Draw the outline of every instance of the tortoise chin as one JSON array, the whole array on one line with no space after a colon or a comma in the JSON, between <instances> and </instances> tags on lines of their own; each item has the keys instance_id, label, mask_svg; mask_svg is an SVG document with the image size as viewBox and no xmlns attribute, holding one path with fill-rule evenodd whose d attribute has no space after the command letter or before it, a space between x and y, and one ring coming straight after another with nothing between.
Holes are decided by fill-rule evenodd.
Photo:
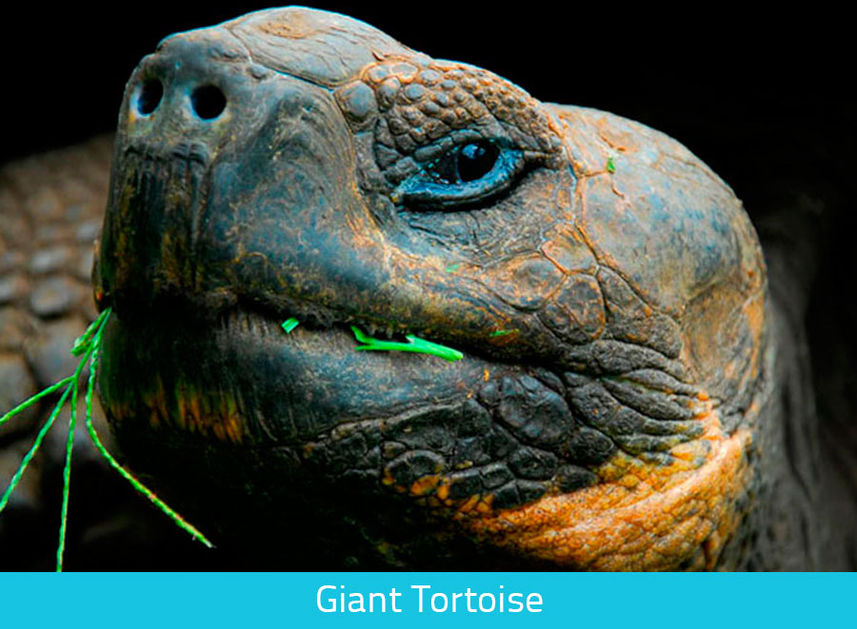
<instances>
[{"instance_id":1,"label":"tortoise chin","mask_svg":"<svg viewBox=\"0 0 857 629\"><path fill-rule=\"evenodd\" d=\"M170 37L140 63L128 85L120 116L110 200L95 275L99 304L114 309L106 331L99 391L128 461L202 525L218 530L222 545L244 549L250 566L557 567L607 569L736 567L744 559L746 522L755 518L759 468L754 450L772 394L764 266L755 233L730 189L683 147L653 130L601 112L543 104L486 70L417 54L360 21L303 8L258 12L219 26ZM391 338L410 333L463 351L457 363L423 355L356 351L350 325ZM302 323L289 335L279 325L292 316Z\"/></svg>"}]
</instances>

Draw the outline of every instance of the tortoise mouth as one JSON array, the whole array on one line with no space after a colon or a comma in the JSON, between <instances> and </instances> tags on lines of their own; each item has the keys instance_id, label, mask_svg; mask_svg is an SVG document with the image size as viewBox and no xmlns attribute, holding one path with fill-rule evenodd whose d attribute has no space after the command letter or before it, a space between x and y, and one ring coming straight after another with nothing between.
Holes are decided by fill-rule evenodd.
<instances>
[{"instance_id":1,"label":"tortoise mouth","mask_svg":"<svg viewBox=\"0 0 857 629\"><path fill-rule=\"evenodd\" d=\"M616 447L605 435L584 425L567 407L558 378L538 367L491 362L468 353L454 363L426 354L357 351L355 336L342 324L324 328L301 324L288 335L277 320L253 313L231 311L210 325L186 318L124 318L121 311L109 319L103 338L103 357L99 383L104 407L125 452L130 443L142 467L162 457L176 435L191 448L219 450L218 443L233 449L291 452L290 459L312 475L335 483L346 475L362 478L362 491L403 493L430 501L436 508L457 509L475 497L494 508L516 507L548 493L573 491L598 481L592 469L610 459ZM255 478L258 487L277 483L294 469L288 469L273 478ZM214 453L205 465L218 470L222 464Z\"/></svg>"},{"instance_id":2,"label":"tortoise mouth","mask_svg":"<svg viewBox=\"0 0 857 629\"><path fill-rule=\"evenodd\" d=\"M358 345L349 323L322 321L321 317L308 317L288 334L281 325L285 317L267 316L256 312L233 309L210 317L187 317L181 314L168 317L125 316L117 310L106 328L101 390L110 414L117 424L133 417L146 417L153 428L170 427L237 443L284 445L309 441L341 424L393 417L425 404L442 404L477 391L464 383L482 382L484 374L496 370L489 362L469 356L455 365L433 356L392 352L357 352ZM395 338L390 331L371 324L360 324L372 336Z\"/></svg>"}]
</instances>

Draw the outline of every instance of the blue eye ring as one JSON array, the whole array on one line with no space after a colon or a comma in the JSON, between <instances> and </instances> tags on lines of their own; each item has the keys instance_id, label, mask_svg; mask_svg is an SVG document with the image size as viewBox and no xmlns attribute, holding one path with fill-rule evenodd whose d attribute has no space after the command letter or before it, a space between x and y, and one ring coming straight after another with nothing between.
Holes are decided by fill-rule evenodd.
<instances>
[{"instance_id":1,"label":"blue eye ring","mask_svg":"<svg viewBox=\"0 0 857 629\"><path fill-rule=\"evenodd\" d=\"M482 141L489 144L496 150L496 158L491 168L480 177L465 182L457 172L457 160L468 147L481 144L474 142L457 146L429 165L422 171L410 177L400 184L394 195L394 200L410 206L438 210L452 210L491 198L507 190L524 169L525 159L522 150L509 148L490 141ZM441 165L448 164L450 160L455 160L456 168L456 177L442 175Z\"/></svg>"}]
</instances>

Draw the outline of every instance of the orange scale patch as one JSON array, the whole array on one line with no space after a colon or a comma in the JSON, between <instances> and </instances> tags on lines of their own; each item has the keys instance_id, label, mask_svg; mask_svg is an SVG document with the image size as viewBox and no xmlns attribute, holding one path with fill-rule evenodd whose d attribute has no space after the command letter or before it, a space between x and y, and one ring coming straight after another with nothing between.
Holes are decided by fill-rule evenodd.
<instances>
[{"instance_id":1,"label":"orange scale patch","mask_svg":"<svg viewBox=\"0 0 857 629\"><path fill-rule=\"evenodd\" d=\"M679 458L667 467L628 460L608 464L600 484L568 494L549 495L520 508L493 511L479 518L470 513L455 515L463 527L480 538L524 556L548 560L567 568L603 570L672 570L689 560L692 568L714 568L725 544L735 530L742 517L735 506L751 477L745 454L751 443L750 432L742 428L730 437L723 436L715 411L710 410L703 420L707 425L699 451L706 451L700 466Z\"/></svg>"}]
</instances>

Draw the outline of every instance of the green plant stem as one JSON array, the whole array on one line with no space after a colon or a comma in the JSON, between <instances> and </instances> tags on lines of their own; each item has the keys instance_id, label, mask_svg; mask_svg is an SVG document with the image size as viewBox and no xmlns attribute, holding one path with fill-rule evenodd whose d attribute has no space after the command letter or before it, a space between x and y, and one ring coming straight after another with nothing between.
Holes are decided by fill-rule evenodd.
<instances>
[{"instance_id":1,"label":"green plant stem","mask_svg":"<svg viewBox=\"0 0 857 629\"><path fill-rule=\"evenodd\" d=\"M211 549L214 545L198 530L159 498L121 465L117 461L106 449L96 431L92 419L92 399L101 343L101 338L106 318L93 337L92 344L91 363L85 398L86 404L86 416L85 423L90 437L96 448L109 464L139 492L153 503L175 523L193 537Z\"/></svg>"},{"instance_id":2,"label":"green plant stem","mask_svg":"<svg viewBox=\"0 0 857 629\"><path fill-rule=\"evenodd\" d=\"M69 425L68 435L66 445L66 455L63 476L63 486L61 516L59 538L56 559L56 572L62 572L67 526L67 519L70 490L70 481L75 430L76 426L76 413L78 398L78 381L76 377L72 384ZM81 363L86 363L84 358Z\"/></svg>"},{"instance_id":3,"label":"green plant stem","mask_svg":"<svg viewBox=\"0 0 857 629\"><path fill-rule=\"evenodd\" d=\"M352 325L351 329L357 341L362 344L356 347L356 351L398 351L428 354L436 356L448 361L455 361L463 359L463 355L460 351L410 335L406 335L407 343L388 341L376 339L366 334L357 327Z\"/></svg>"},{"instance_id":4,"label":"green plant stem","mask_svg":"<svg viewBox=\"0 0 857 629\"><path fill-rule=\"evenodd\" d=\"M0 500L0 514L4 510L12 494L17 487L23 474L31 461L39 449L47 433L50 429L55 421L72 389L72 385L69 384L57 403L48 419L39 432L30 449L26 454L11 480L5 492Z\"/></svg>"},{"instance_id":5,"label":"green plant stem","mask_svg":"<svg viewBox=\"0 0 857 629\"><path fill-rule=\"evenodd\" d=\"M209 547L213 547L210 541L188 522L168 506L131 474L122 467L107 450L99 438L92 421L93 409L93 397L103 331L111 312L109 308L104 310L76 341L72 350L73 355L81 357L73 375L66 377L21 403L0 418L1 425L47 396L65 387L51 414L36 436L33 444L22 460L0 500L0 514L4 510L27 468L38 451L69 397L71 405L63 477L62 505L58 545L56 557L56 571L62 572L66 538L72 462L77 419L77 406L79 398L79 380L88 362L90 369L85 395L85 422L88 433L96 448L109 464L139 492L152 502L181 528Z\"/></svg>"},{"instance_id":6,"label":"green plant stem","mask_svg":"<svg viewBox=\"0 0 857 629\"><path fill-rule=\"evenodd\" d=\"M298 318L291 317L282 323L281 326L286 333L291 333L299 324Z\"/></svg>"},{"instance_id":7,"label":"green plant stem","mask_svg":"<svg viewBox=\"0 0 857 629\"><path fill-rule=\"evenodd\" d=\"M73 376L68 376L31 397L26 400L5 414L0 419L0 426L19 413L34 405L40 400L72 382Z\"/></svg>"}]
</instances>

